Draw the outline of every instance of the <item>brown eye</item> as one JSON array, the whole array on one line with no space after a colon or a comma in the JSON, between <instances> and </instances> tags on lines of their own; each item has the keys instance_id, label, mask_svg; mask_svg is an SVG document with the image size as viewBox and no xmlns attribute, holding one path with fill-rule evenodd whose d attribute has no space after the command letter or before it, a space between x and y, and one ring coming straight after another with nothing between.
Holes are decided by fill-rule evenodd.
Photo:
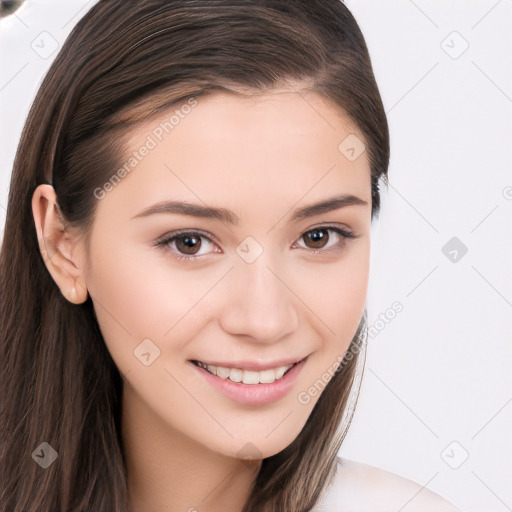
<instances>
[{"instance_id":1,"label":"brown eye","mask_svg":"<svg viewBox=\"0 0 512 512\"><path fill-rule=\"evenodd\" d=\"M154 245L167 251L176 259L191 262L200 261L210 253L223 253L218 248L218 244L212 241L213 236L204 234L198 231L189 231L181 230L166 234L156 241ZM343 249L348 241L348 239L359 237L352 232L336 226L323 226L311 229L300 236L298 240L305 244L302 248L314 254L319 253L326 253Z\"/></svg>"},{"instance_id":2,"label":"brown eye","mask_svg":"<svg viewBox=\"0 0 512 512\"><path fill-rule=\"evenodd\" d=\"M349 239L353 239L358 237L354 232L335 226L323 226L311 229L303 234L299 239L299 240L305 244L305 249L312 249L311 253L327 253L331 251L343 249L347 243Z\"/></svg>"},{"instance_id":3,"label":"brown eye","mask_svg":"<svg viewBox=\"0 0 512 512\"><path fill-rule=\"evenodd\" d=\"M210 253L219 251L212 250L215 245L209 237L200 232L182 230L170 233L157 240L155 244L156 247L168 250L172 256L180 260L190 260L188 261L198 260Z\"/></svg>"},{"instance_id":4,"label":"brown eye","mask_svg":"<svg viewBox=\"0 0 512 512\"><path fill-rule=\"evenodd\" d=\"M175 238L176 248L182 253L188 255L195 255L197 251L201 248L201 237L194 234L186 234Z\"/></svg>"},{"instance_id":5,"label":"brown eye","mask_svg":"<svg viewBox=\"0 0 512 512\"><path fill-rule=\"evenodd\" d=\"M329 240L328 229L324 228L316 228L305 233L302 237L308 248L319 249L323 248ZM311 241L311 245L307 244Z\"/></svg>"}]
</instances>

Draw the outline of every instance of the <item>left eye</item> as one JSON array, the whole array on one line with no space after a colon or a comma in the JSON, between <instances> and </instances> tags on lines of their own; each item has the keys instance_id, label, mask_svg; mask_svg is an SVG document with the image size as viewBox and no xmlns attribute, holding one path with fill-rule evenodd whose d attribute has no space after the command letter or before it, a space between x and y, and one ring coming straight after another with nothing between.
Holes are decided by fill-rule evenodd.
<instances>
[{"instance_id":1,"label":"left eye","mask_svg":"<svg viewBox=\"0 0 512 512\"><path fill-rule=\"evenodd\" d=\"M314 245L306 248L317 249L327 252L333 245L338 248L342 248L346 242L346 239L355 238L354 232L332 226L327 227L320 227L314 228L304 233L299 239L312 243ZM331 235L325 234L330 232L334 232L337 236L333 238L342 238L337 243L331 244L331 246L326 245L331 241ZM311 251L315 253L319 251Z\"/></svg>"},{"instance_id":2,"label":"left eye","mask_svg":"<svg viewBox=\"0 0 512 512\"><path fill-rule=\"evenodd\" d=\"M177 231L166 235L155 243L155 247L167 247L171 248L175 258L182 260L190 260L197 259L209 252L200 252L205 244L202 240L206 240L206 249L215 243L209 237L202 233L190 231ZM327 252L335 248L341 249L345 244L347 239L356 238L353 232L333 226L313 228L300 235L299 240L304 240L306 244L311 243L313 246L306 246L306 249L314 249L310 252L316 253L321 252ZM333 237L329 233L335 233L335 243L328 245ZM336 244L336 238L340 239Z\"/></svg>"}]
</instances>

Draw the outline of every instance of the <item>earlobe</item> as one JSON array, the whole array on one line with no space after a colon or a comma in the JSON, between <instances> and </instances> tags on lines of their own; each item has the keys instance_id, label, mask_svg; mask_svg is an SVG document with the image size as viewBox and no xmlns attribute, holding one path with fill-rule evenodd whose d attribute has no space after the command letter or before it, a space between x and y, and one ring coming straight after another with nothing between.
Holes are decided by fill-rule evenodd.
<instances>
[{"instance_id":1,"label":"earlobe","mask_svg":"<svg viewBox=\"0 0 512 512\"><path fill-rule=\"evenodd\" d=\"M75 304L80 304L86 301L88 295L87 286L83 284L81 263L75 254L79 253L78 248L79 243L76 237L72 237L59 212L56 194L52 186L47 184L37 186L32 197L32 210L40 251L46 266L53 279L66 299Z\"/></svg>"}]
</instances>

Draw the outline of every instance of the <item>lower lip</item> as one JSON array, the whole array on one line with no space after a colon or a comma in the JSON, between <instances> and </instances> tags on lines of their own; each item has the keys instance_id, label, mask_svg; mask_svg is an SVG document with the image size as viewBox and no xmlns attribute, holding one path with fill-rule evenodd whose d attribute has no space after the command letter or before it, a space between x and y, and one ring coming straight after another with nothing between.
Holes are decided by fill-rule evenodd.
<instances>
[{"instance_id":1,"label":"lower lip","mask_svg":"<svg viewBox=\"0 0 512 512\"><path fill-rule=\"evenodd\" d=\"M252 384L235 383L228 378L224 379L212 374L207 370L193 363L191 363L203 376L212 387L219 391L232 400L243 405L263 405L275 402L285 396L292 388L307 359L307 357L291 368L282 378L277 380L272 383L256 384Z\"/></svg>"}]
</instances>

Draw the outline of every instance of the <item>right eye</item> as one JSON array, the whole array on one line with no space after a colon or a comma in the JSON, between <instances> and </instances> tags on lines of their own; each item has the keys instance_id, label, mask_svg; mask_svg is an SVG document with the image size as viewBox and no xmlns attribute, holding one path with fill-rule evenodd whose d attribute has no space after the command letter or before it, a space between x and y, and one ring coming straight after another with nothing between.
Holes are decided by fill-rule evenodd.
<instances>
[{"instance_id":1,"label":"right eye","mask_svg":"<svg viewBox=\"0 0 512 512\"><path fill-rule=\"evenodd\" d=\"M168 247L171 250L172 256L180 260L194 260L208 254L208 250L203 253L199 252L205 245L202 240L206 240L206 249L214 243L209 237L202 233L194 231L180 230L165 235L158 240L154 246L162 248ZM216 253L220 251L212 251Z\"/></svg>"}]
</instances>

